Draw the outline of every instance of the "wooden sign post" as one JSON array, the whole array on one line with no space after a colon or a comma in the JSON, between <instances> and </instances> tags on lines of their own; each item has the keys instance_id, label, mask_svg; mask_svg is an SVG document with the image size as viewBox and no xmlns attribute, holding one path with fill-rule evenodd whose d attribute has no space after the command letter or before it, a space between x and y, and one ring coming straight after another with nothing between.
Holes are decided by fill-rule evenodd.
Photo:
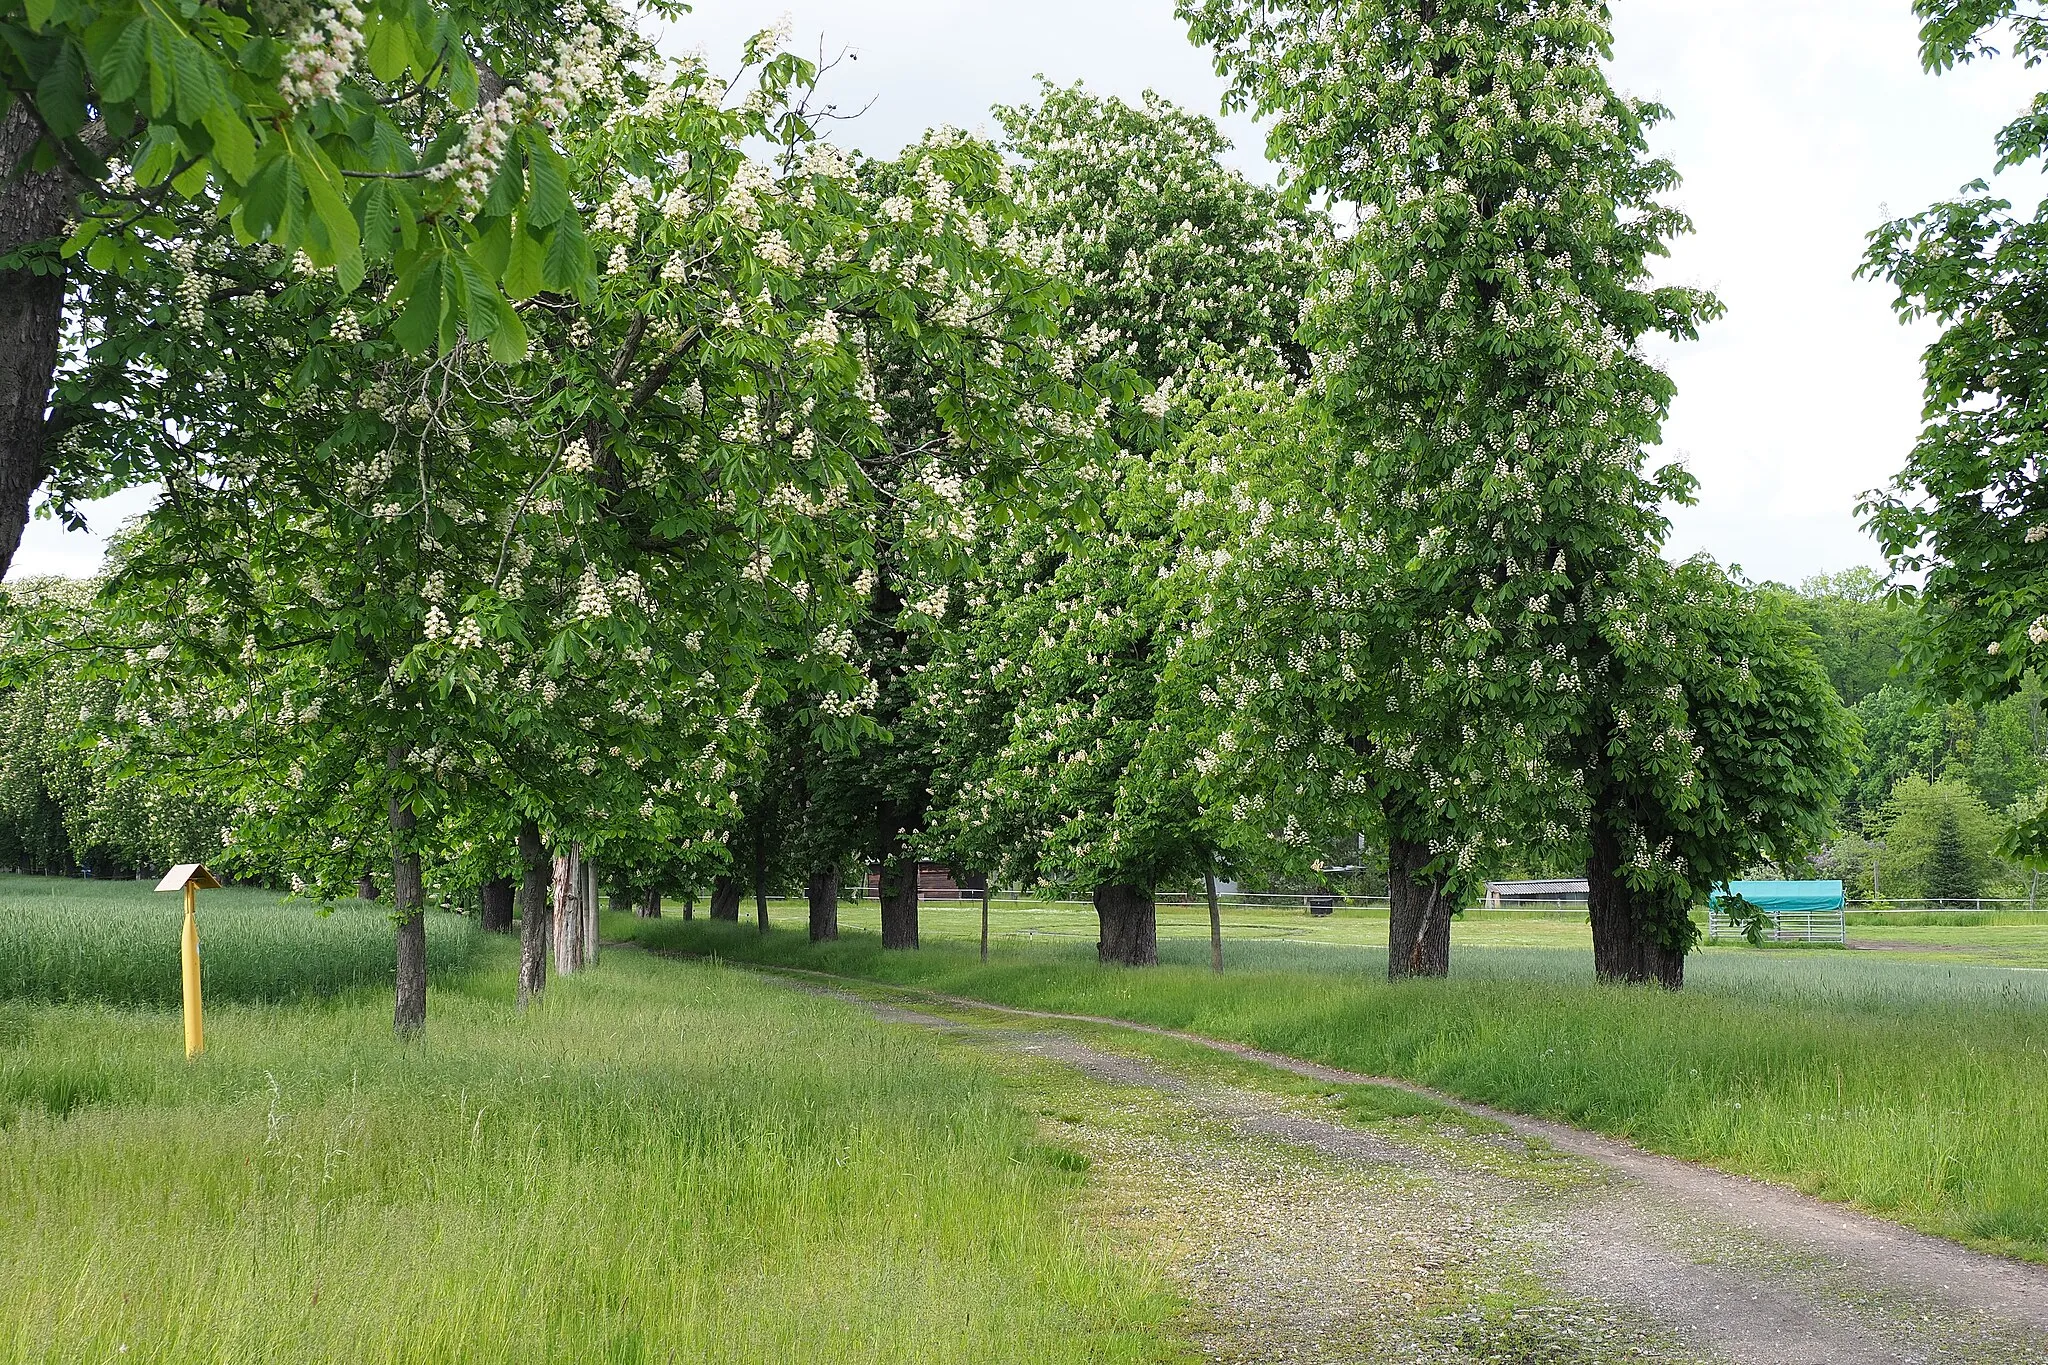
<instances>
[{"instance_id":1,"label":"wooden sign post","mask_svg":"<svg viewBox=\"0 0 2048 1365\"><path fill-rule=\"evenodd\" d=\"M184 895L184 915L181 950L184 1019L187 1060L204 1052L204 1042L200 964L196 918L196 894L199 889L219 889L222 884L201 864L186 864L173 867L155 889L159 892L183 891Z\"/></svg>"}]
</instances>

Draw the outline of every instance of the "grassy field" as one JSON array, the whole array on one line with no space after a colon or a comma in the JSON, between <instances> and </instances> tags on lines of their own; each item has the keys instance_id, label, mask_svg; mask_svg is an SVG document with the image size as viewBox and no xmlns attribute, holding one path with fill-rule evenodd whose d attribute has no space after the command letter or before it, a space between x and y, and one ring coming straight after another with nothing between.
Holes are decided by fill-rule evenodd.
<instances>
[{"instance_id":1,"label":"grassy field","mask_svg":"<svg viewBox=\"0 0 2048 1365\"><path fill-rule=\"evenodd\" d=\"M0 874L0 1000L170 1006L180 999L179 941L182 928L182 896L152 893L148 882L89 881ZM385 906L350 900L323 915L310 903L281 904L276 893L229 888L201 893L198 910L206 1002L275 1002L328 996L393 981L393 931ZM429 962L435 973L461 972L479 948L472 920L433 913L427 917Z\"/></svg>"},{"instance_id":2,"label":"grassy field","mask_svg":"<svg viewBox=\"0 0 2048 1365\"><path fill-rule=\"evenodd\" d=\"M149 957L175 940L127 953L79 946L95 924L138 936L175 920L173 898L106 884L10 885L0 1046L0 1360L37 1362L822 1361L1146 1362L1183 1359L1170 1323L1179 1308L1138 1263L1112 1255L1078 1218L1085 1162L1040 1140L999 1076L909 1031L884 1027L854 1006L792 992L739 972L610 952L598 972L552 985L543 1006L520 1019L511 1001L512 944L436 919L434 944L460 954L436 979L424 1045L392 1041L388 989L341 987L371 969L374 912L346 928L258 898L208 895L209 1053L186 1065L174 1011L126 1003L151 996ZM15 975L41 961L61 965L61 989Z\"/></svg>"},{"instance_id":3,"label":"grassy field","mask_svg":"<svg viewBox=\"0 0 2048 1365\"><path fill-rule=\"evenodd\" d=\"M1990 964L2003 952L2026 957L2028 926L1926 926L1916 932L1968 947L1973 955L1715 947L1697 955L1683 995L1593 984L1587 927L1566 917L1483 917L1458 924L1450 982L1386 984L1383 920L1360 914L1312 924L1297 913L1238 917L1226 939L1232 969L1220 981L1207 973L1206 914L1174 912L1162 924L1162 968L1142 972L1099 968L1093 961L1094 929L1086 912L1011 910L999 919L991 964L978 963L978 910L936 908L924 917L927 947L917 954L884 953L864 927L872 907L848 906L849 937L816 949L802 940L799 920L762 940L751 928L613 918L606 929L665 948L828 970L1017 1005L1115 1016L1233 1039L1373 1074L1404 1077L1513 1110L1565 1119L1660 1150L1794 1185L1969 1244L2048 1261L2048 974Z\"/></svg>"}]
</instances>

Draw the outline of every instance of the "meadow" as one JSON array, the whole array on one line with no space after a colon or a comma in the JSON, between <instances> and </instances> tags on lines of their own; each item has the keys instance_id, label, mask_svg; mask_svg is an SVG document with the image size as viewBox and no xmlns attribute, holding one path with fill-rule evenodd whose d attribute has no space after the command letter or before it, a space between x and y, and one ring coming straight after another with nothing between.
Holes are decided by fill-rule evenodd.
<instances>
[{"instance_id":1,"label":"meadow","mask_svg":"<svg viewBox=\"0 0 2048 1365\"><path fill-rule=\"evenodd\" d=\"M1000 1075L848 1004L795 992L751 974L618 951L595 972L553 983L539 1008L514 1012L512 943L435 915L433 944L450 951L433 983L427 1041L406 1046L391 1037L389 983L351 985L380 936L388 974L390 925L369 906L326 920L257 893L207 893L208 1053L185 1063L175 1011L146 1000L154 957L174 954L177 899L118 884L8 885L5 997L0 1004L0 1359L11 1361L911 1361L1151 1362L1183 1359L1169 1323L1180 1308L1137 1263L1111 1255L1079 1217L1085 1161L1041 1141ZM132 950L79 948L96 929L118 928ZM61 991L16 974L45 961L63 967Z\"/></svg>"},{"instance_id":2,"label":"meadow","mask_svg":"<svg viewBox=\"0 0 2048 1365\"><path fill-rule=\"evenodd\" d=\"M0 1001L83 1002L116 1005L175 1005L180 999L179 939L182 925L182 897L152 892L153 882L97 881L0 874ZM284 902L272 891L233 888L203 893L199 916L206 1002L272 1002L328 997L392 981L393 930L384 906L350 899L322 910L310 902ZM427 918L429 964L436 975L469 968L480 943L472 920L437 913Z\"/></svg>"},{"instance_id":3,"label":"meadow","mask_svg":"<svg viewBox=\"0 0 2048 1365\"><path fill-rule=\"evenodd\" d=\"M2031 926L1932 926L1879 932L1918 935L1925 952L1707 947L1691 961L1685 993L1603 987L1592 981L1589 930L1572 916L1485 916L1458 923L1450 981L1386 983L1383 918L1351 913L1324 922L1273 912L1237 916L1225 932L1229 968L1220 980L1207 971L1206 912L1163 914L1159 969L1104 969L1093 962L1093 930L1085 911L1011 909L994 917L991 962L977 960L978 907L936 907L924 916L926 947L918 953L884 953L865 925L873 907L850 904L839 944L808 945L794 916L765 939L749 927L615 918L606 930L666 950L809 968L1018 1006L1111 1016L1229 1039L1374 1075L1400 1077L1511 1110L1569 1121L1669 1153L1798 1187L1977 1247L2048 1261L2048 973L1997 964L2041 951Z\"/></svg>"}]
</instances>

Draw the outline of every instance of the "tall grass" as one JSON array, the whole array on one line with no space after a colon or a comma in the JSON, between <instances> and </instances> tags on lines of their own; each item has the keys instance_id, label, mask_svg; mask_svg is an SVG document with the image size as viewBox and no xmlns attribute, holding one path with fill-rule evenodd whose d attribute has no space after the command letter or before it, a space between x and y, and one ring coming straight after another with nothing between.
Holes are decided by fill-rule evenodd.
<instances>
[{"instance_id":1,"label":"tall grass","mask_svg":"<svg viewBox=\"0 0 2048 1365\"><path fill-rule=\"evenodd\" d=\"M313 1362L790 1361L1132 1362L1181 1359L1164 1325L1174 1303L1077 1228L1075 1158L1043 1144L991 1072L844 1003L814 998L734 972L611 953L596 972L552 985L543 1004L522 1020L511 1011L511 944L483 942L469 972L437 982L426 1043L393 1042L386 997L367 991L320 1003L230 1005L211 1015L207 1056L184 1063L173 1013L85 1004L0 1003L0 1359L11 1361Z\"/></svg>"},{"instance_id":2,"label":"tall grass","mask_svg":"<svg viewBox=\"0 0 2048 1365\"><path fill-rule=\"evenodd\" d=\"M1023 1006L1114 1016L1231 1039L1371 1074L1404 1077L1503 1108L1565 1120L1864 1207L1947 1237L2036 1260L2048 1260L2048 982L2033 974L1877 960L1873 955L1706 952L1694 963L1694 985L1681 994L1595 985L1587 954L1541 949L1460 950L1451 981L1388 984L1383 949L1287 943L1236 945L1225 977L1209 974L1200 944L1161 944L1169 964L1142 972L1098 967L1087 944L1004 940L984 967L970 944L940 940L915 953L885 953L866 932L815 948L790 932L761 937L719 925L620 921L611 928L665 948L816 968Z\"/></svg>"},{"instance_id":3,"label":"tall grass","mask_svg":"<svg viewBox=\"0 0 2048 1365\"><path fill-rule=\"evenodd\" d=\"M0 875L0 1000L81 1001L135 1005L168 1005L179 1001L182 896L153 894L146 883ZM393 981L394 929L386 903L342 902L325 915L308 903L282 903L276 894L259 890L233 889L201 892L198 903L204 999L209 1003L280 1001L327 996ZM478 935L471 919L432 911L427 916L429 963L436 973L462 971L475 953Z\"/></svg>"}]
</instances>

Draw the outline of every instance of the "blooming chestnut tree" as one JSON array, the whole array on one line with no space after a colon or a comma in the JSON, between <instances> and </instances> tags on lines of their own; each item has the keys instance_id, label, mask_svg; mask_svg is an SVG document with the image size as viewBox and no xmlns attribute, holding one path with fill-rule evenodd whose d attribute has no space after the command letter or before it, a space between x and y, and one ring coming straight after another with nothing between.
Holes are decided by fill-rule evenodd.
<instances>
[{"instance_id":1,"label":"blooming chestnut tree","mask_svg":"<svg viewBox=\"0 0 2048 1365\"><path fill-rule=\"evenodd\" d=\"M1615 93L1602 66L1611 42L1605 6L1581 0L1301 0L1183 0L1181 12L1232 83L1232 101L1271 119L1270 148L1300 194L1324 196L1357 217L1357 229L1311 303L1302 337L1315 351L1315 388L1349 457L1330 472L1330 501L1357 517L1359 576L1321 585L1337 616L1305 626L1286 686L1320 687L1349 668L1369 692L1303 741L1344 786L1373 793L1391 848L1390 970L1397 975L1448 970L1448 914L1493 858L1516 846L1566 846L1583 826L1586 798L1577 763L1556 760L1586 736L1586 681L1609 652L1587 610L1654 557L1663 527L1657 507L1690 487L1680 470L1644 471L1643 449L1657 440L1673 387L1639 347L1649 333L1688 338L1717 305L1695 289L1653 286L1649 267L1687 220L1659 200L1677 181L1670 164L1647 153L1645 135L1665 111Z\"/></svg>"},{"instance_id":2,"label":"blooming chestnut tree","mask_svg":"<svg viewBox=\"0 0 2048 1365\"><path fill-rule=\"evenodd\" d=\"M1591 804L1588 868L1597 973L1604 979L1681 987L1686 956L1699 935L1690 910L1713 889L1761 862L1792 858L1825 841L1855 772L1854 722L1810 647L1805 629L1784 611L1781 599L1735 582L1710 560L1694 559L1674 568L1653 560L1625 593L1612 593L1594 607L1596 622L1613 652L1593 687L1597 749L1585 769Z\"/></svg>"},{"instance_id":3,"label":"blooming chestnut tree","mask_svg":"<svg viewBox=\"0 0 2048 1365\"><path fill-rule=\"evenodd\" d=\"M466 333L514 355L524 343L513 301L537 288L580 289L591 271L557 143L583 103L623 79L622 57L637 41L625 12L600 0L471 8L377 1L278 7L233 3L168 8L139 0L37 0L0 21L0 271L0 573L11 558L37 486L55 475L54 501L67 512L80 484L150 472L110 469L66 437L72 415L49 402L64 330L93 322L66 292L73 273L144 269L222 222L240 244L263 242L332 272L344 293L358 289L369 274L414 352ZM479 252L480 243L512 235L525 245L521 252Z\"/></svg>"},{"instance_id":4,"label":"blooming chestnut tree","mask_svg":"<svg viewBox=\"0 0 2048 1365\"><path fill-rule=\"evenodd\" d=\"M918 944L915 846L925 825L938 749L917 703L933 644L959 621L984 538L1026 526L1034 536L1070 521L1132 398L1135 373L1122 355L1101 344L1076 345L1071 314L1074 296L1057 240L1034 230L1015 175L992 146L939 129L891 162L865 162L861 181L888 204L929 192L937 157L966 153L988 158L995 174L966 200L971 229L1025 267L968 279L941 309L941 317L986 338L975 353L951 353L878 333L872 357L878 403L886 416L890 447L867 466L876 495L860 512L869 561L853 581L860 613L839 642L867 678L875 728L851 748L816 742L795 744L786 775L758 791L760 814L780 813L790 876L811 888L815 932L833 934L832 889L849 861L880 866L883 942L892 949ZM895 262L913 279L932 264L923 252Z\"/></svg>"},{"instance_id":5,"label":"blooming chestnut tree","mask_svg":"<svg viewBox=\"0 0 2048 1365\"><path fill-rule=\"evenodd\" d=\"M868 194L848 159L814 138L806 108L817 72L762 34L745 53L746 88L713 77L700 60L642 62L633 83L569 145L568 186L604 269L587 297L543 288L517 307L528 344L517 358L465 332L443 352L418 358L398 338L406 317L360 316L332 277L281 259L200 246L183 265L104 279L103 319L75 379L81 401L104 386L123 400L93 406L92 436L114 451L138 451L166 471L166 499L133 538L114 584L137 722L174 718L186 762L230 767L244 775L244 837L290 853L309 885L341 885L360 866L331 840L381 822L398 889L401 1032L424 1021L418 882L440 823L484 804L560 840L601 847L621 834L716 842L736 814L736 770L757 751L764 707L800 694L818 727L860 731L870 690L841 646L871 549L864 510L878 495L869 467L892 450L871 357L885 344L922 347L967 397L946 409L963 441L1009 408L996 351L1040 344L1033 321L956 311L962 291L994 291L1035 268L976 205L1005 172L990 150L955 140L933 149L918 193ZM527 252L510 229L477 251ZM772 162L748 156L764 140L781 149Z\"/></svg>"},{"instance_id":6,"label":"blooming chestnut tree","mask_svg":"<svg viewBox=\"0 0 2048 1365\"><path fill-rule=\"evenodd\" d=\"M942 813L929 843L950 860L1021 881L1087 888L1101 916L1103 960L1135 965L1156 962L1155 889L1208 871L1217 848L1184 763L1168 761L1185 727L1162 716L1157 682L1163 651L1181 630L1158 586L1177 551L1170 490L1153 466L1168 463L1179 396L1206 373L1273 376L1306 362L1292 335L1328 236L1326 224L1220 164L1226 144L1212 122L1149 95L1141 107L1048 85L1038 105L998 110L1023 171L1038 231L1053 240L1077 282L1074 322L1084 346L1119 351L1151 387L1124 445L1096 479L1099 530L1065 541L1016 533L992 542L987 572L971 590L966 622L931 669L926 709L947 761L937 766Z\"/></svg>"}]
</instances>

